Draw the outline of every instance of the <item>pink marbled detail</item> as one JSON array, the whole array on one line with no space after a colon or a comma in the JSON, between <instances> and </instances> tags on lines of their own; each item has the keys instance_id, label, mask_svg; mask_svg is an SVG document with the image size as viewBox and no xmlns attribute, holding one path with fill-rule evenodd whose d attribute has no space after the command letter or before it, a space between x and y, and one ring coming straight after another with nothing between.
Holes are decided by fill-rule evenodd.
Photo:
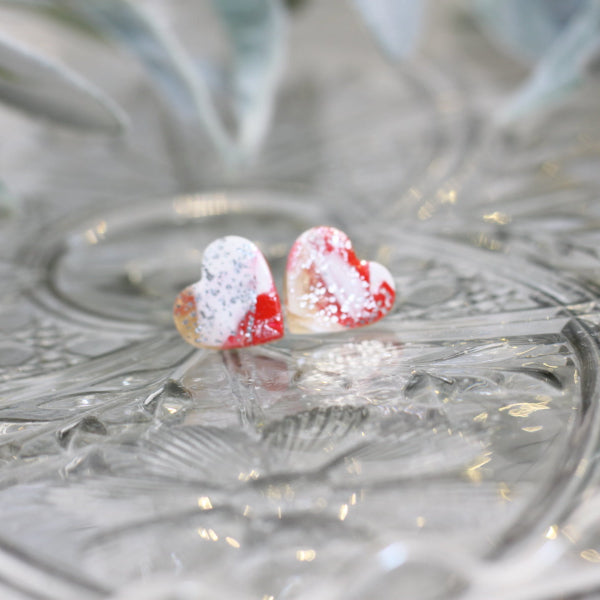
<instances>
[{"instance_id":1,"label":"pink marbled detail","mask_svg":"<svg viewBox=\"0 0 600 600\"><path fill-rule=\"evenodd\" d=\"M269 268L260 250L250 241L237 236L228 236L215 240L204 251L201 279L183 290L176 298L173 311L175 325L184 339L193 346L217 349L231 349L260 344L283 337L283 323L280 300Z\"/></svg>"},{"instance_id":2,"label":"pink marbled detail","mask_svg":"<svg viewBox=\"0 0 600 600\"><path fill-rule=\"evenodd\" d=\"M289 330L293 333L330 332L368 325L380 319L390 311L395 298L395 286L393 278L387 269L378 263L358 259L346 234L334 228L322 226L308 230L297 239L289 254L286 273L286 307Z\"/></svg>"}]
</instances>

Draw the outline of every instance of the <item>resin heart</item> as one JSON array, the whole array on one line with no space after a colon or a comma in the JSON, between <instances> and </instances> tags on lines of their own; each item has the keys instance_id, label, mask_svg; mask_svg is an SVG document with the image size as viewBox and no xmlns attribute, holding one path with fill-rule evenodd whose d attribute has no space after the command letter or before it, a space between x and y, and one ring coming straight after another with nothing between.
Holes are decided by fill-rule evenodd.
<instances>
[{"instance_id":1,"label":"resin heart","mask_svg":"<svg viewBox=\"0 0 600 600\"><path fill-rule=\"evenodd\" d=\"M297 239L289 254L286 273L286 306L289 330L294 333L329 332L364 326L379 320L389 312L395 299L395 287L393 278L387 269L378 263L359 260L353 250L349 238L342 232L334 228L322 226L308 230Z\"/></svg>"},{"instance_id":2,"label":"resin heart","mask_svg":"<svg viewBox=\"0 0 600 600\"><path fill-rule=\"evenodd\" d=\"M201 279L183 290L177 297L174 305L173 314L176 327L184 339L193 346L217 349L233 349L270 342L283 336L283 323L280 300L273 281L272 275L264 257L258 248L249 240L235 236L227 236L214 241L204 250Z\"/></svg>"}]
</instances>

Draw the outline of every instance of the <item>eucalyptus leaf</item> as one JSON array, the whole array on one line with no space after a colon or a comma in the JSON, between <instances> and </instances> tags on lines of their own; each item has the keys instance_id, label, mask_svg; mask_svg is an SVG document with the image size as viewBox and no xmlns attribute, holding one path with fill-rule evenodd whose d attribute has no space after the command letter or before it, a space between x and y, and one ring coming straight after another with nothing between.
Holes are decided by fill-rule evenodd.
<instances>
[{"instance_id":1,"label":"eucalyptus leaf","mask_svg":"<svg viewBox=\"0 0 600 600\"><path fill-rule=\"evenodd\" d=\"M120 132L127 121L125 114L110 98L90 83L62 64L50 60L23 47L6 37L0 35L0 100L28 113L54 121L63 125L85 129L116 133Z\"/></svg>"},{"instance_id":2,"label":"eucalyptus leaf","mask_svg":"<svg viewBox=\"0 0 600 600\"><path fill-rule=\"evenodd\" d=\"M420 34L423 14L423 0L353 0L354 6L359 10L368 26L375 36L384 52L391 58L396 60L405 58L414 48Z\"/></svg>"},{"instance_id":3,"label":"eucalyptus leaf","mask_svg":"<svg viewBox=\"0 0 600 600\"><path fill-rule=\"evenodd\" d=\"M196 118L200 120L219 152L225 156L230 156L234 150L223 125L211 100L208 88L203 79L199 76L195 65L176 39L144 12L125 0L49 0L43 4L51 3L56 13L63 21L75 19L79 25L89 29L99 36L115 40L130 51L142 64L156 85L174 106L178 114L185 119Z\"/></svg>"},{"instance_id":4,"label":"eucalyptus leaf","mask_svg":"<svg viewBox=\"0 0 600 600\"><path fill-rule=\"evenodd\" d=\"M600 45L600 3L594 0L583 4L551 45L536 67L532 75L503 108L496 118L501 125L508 124L544 104L558 101L568 92L581 83L587 68L597 55Z\"/></svg>"},{"instance_id":5,"label":"eucalyptus leaf","mask_svg":"<svg viewBox=\"0 0 600 600\"><path fill-rule=\"evenodd\" d=\"M129 50L143 65L156 85L168 99L182 119L198 119L222 156L234 162L256 148L264 136L268 127L281 68L285 33L285 10L279 0L214 0L214 5L223 21L233 49L234 63L234 108L238 126L237 136L230 135L211 97L209 85L194 61L186 52L174 36L141 9L126 0L0 0L10 3L42 11L56 19L101 38L114 40Z\"/></svg>"},{"instance_id":6,"label":"eucalyptus leaf","mask_svg":"<svg viewBox=\"0 0 600 600\"><path fill-rule=\"evenodd\" d=\"M0 218L6 217L13 214L15 212L17 205L17 201L15 197L0 179Z\"/></svg>"},{"instance_id":7,"label":"eucalyptus leaf","mask_svg":"<svg viewBox=\"0 0 600 600\"><path fill-rule=\"evenodd\" d=\"M281 76L283 64L286 38L286 12L279 0L213 0L213 3L227 30L233 47L235 111L238 122L238 144L243 151L252 151L258 146L264 137L270 121L276 92Z\"/></svg>"},{"instance_id":8,"label":"eucalyptus leaf","mask_svg":"<svg viewBox=\"0 0 600 600\"><path fill-rule=\"evenodd\" d=\"M487 33L503 50L525 61L538 61L551 46L575 14L585 6L588 0L502 0L472 0L472 5L476 14Z\"/></svg>"}]
</instances>

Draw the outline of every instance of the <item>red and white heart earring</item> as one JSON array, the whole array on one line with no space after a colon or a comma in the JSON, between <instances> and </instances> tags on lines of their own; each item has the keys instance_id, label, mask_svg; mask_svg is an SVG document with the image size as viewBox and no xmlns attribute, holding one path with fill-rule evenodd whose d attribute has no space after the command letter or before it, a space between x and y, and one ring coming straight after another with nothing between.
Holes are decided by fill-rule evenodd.
<instances>
[{"instance_id":1,"label":"red and white heart earring","mask_svg":"<svg viewBox=\"0 0 600 600\"><path fill-rule=\"evenodd\" d=\"M290 333L334 332L364 326L376 322L389 312L395 300L395 288L394 279L386 268L379 263L359 260L354 252L351 241L345 233L332 227L320 226L304 232L293 245L288 258L285 281L285 290L287 322Z\"/></svg>"},{"instance_id":2,"label":"red and white heart earring","mask_svg":"<svg viewBox=\"0 0 600 600\"><path fill-rule=\"evenodd\" d=\"M211 243L204 252L201 279L180 292L175 301L173 312L176 327L184 339L194 346L221 350L239 348L270 342L283 337L284 331L281 303L269 267L260 250L249 240L236 236L226 236ZM389 312L395 299L394 280L388 270L378 263L358 259L346 234L334 228L322 226L305 231L294 243L288 257L285 279L285 299L288 327L290 333L325 333L364 326L376 322Z\"/></svg>"},{"instance_id":3,"label":"red and white heart earring","mask_svg":"<svg viewBox=\"0 0 600 600\"><path fill-rule=\"evenodd\" d=\"M173 312L175 325L185 341L197 347L225 350L261 344L282 338L284 330L280 299L274 284L270 269L262 253L250 240L236 236L227 236L214 241L204 250L201 279L180 292L175 301Z\"/></svg>"}]
</instances>

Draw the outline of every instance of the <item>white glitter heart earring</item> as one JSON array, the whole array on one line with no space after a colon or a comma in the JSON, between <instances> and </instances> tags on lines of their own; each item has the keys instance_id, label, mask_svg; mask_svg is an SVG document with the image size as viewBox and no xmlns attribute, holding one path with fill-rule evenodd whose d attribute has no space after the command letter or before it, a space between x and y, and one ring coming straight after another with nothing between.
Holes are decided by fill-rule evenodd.
<instances>
[{"instance_id":1,"label":"white glitter heart earring","mask_svg":"<svg viewBox=\"0 0 600 600\"><path fill-rule=\"evenodd\" d=\"M220 350L239 348L265 343L281 338L284 333L280 299L274 284L272 274L264 257L255 244L244 238L236 236L225 236L214 241L204 250L201 279L180 292L175 301L173 311L175 325L185 341L195 346Z\"/></svg>"}]
</instances>

